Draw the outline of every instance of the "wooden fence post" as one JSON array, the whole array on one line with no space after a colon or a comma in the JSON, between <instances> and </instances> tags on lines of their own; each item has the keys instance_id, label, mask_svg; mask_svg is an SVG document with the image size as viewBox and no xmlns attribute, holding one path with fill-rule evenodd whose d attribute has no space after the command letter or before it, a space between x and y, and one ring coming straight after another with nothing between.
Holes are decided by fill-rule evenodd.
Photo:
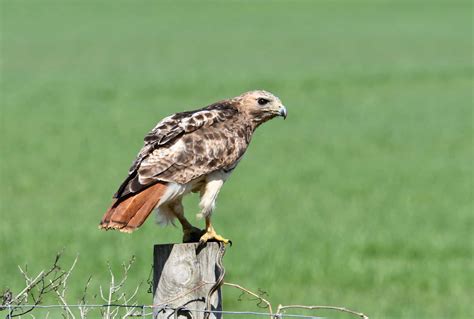
<instances>
[{"instance_id":1,"label":"wooden fence post","mask_svg":"<svg viewBox=\"0 0 474 319\"><path fill-rule=\"evenodd\" d=\"M201 319L209 318L216 319L224 318L221 313L206 314L205 310L222 311L222 294L219 286L223 281L224 269L221 263L225 248L223 244L211 242L200 248L199 243L154 245L153 284L153 319L172 318ZM175 309L163 309L164 306Z\"/></svg>"}]
</instances>

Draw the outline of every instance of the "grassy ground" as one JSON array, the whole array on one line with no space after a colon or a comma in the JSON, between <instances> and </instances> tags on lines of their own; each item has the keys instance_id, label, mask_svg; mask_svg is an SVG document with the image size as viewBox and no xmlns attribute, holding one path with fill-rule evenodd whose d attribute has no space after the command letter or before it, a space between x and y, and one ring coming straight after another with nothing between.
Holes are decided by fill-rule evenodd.
<instances>
[{"instance_id":1,"label":"grassy ground","mask_svg":"<svg viewBox=\"0 0 474 319\"><path fill-rule=\"evenodd\" d=\"M141 144L142 137L159 119L173 112L197 107L258 87L277 93L290 110L288 120L268 123L258 131L245 158L221 192L215 217L216 228L235 243L225 257L228 281L266 290L274 303L333 304L359 309L376 318L465 318L473 316L474 273L473 252L473 183L472 8L469 2L396 1L272 2L202 2L176 3L15 1L1 1L1 161L0 286L18 291L23 284L15 265L28 263L34 271L50 262L55 252L65 247L67 261L80 254L71 291L74 301L89 274L94 274L95 284L106 280L106 261L116 266L134 254L138 259L129 280L131 284L148 277L153 244L179 241L180 231L174 228L159 229L151 220L133 235L97 231L96 226ZM237 302L238 294L228 292L225 296L226 310L251 309L253 302ZM189 199L187 209L189 217L197 213L196 199ZM149 303L152 297L143 290L140 302Z\"/></svg>"}]
</instances>

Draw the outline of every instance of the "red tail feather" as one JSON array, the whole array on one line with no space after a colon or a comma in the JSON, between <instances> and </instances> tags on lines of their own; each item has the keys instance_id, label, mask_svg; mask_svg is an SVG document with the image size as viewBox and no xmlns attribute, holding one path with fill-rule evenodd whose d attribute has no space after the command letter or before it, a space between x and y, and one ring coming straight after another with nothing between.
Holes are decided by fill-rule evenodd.
<instances>
[{"instance_id":1,"label":"red tail feather","mask_svg":"<svg viewBox=\"0 0 474 319\"><path fill-rule=\"evenodd\" d=\"M104 229L117 229L123 232L131 232L140 227L155 207L167 189L167 185L162 183L157 183L130 197L124 200L117 205L116 206L117 199L112 203L110 207L104 215L100 223L99 228Z\"/></svg>"}]
</instances>

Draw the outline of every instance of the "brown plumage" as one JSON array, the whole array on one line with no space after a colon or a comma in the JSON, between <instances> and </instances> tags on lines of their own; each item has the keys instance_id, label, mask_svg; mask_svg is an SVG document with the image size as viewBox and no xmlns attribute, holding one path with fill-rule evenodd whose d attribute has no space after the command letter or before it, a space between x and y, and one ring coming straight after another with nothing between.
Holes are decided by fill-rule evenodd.
<instances>
[{"instance_id":1,"label":"brown plumage","mask_svg":"<svg viewBox=\"0 0 474 319\"><path fill-rule=\"evenodd\" d=\"M157 183L121 201L119 199L115 199L110 208L108 209L100 223L100 228L109 229L118 229L123 232L131 232L143 224L143 223L157 204L167 188L166 183Z\"/></svg>"},{"instance_id":2,"label":"brown plumage","mask_svg":"<svg viewBox=\"0 0 474 319\"><path fill-rule=\"evenodd\" d=\"M181 202L183 196L191 192L201 192L200 216L206 217L206 233L200 239L204 241L211 239L226 241L215 233L210 222L210 217L214 209L216 197L225 181L241 159L247 148L255 129L263 123L277 116L286 116L286 110L277 97L266 91L251 91L229 100L224 100L194 111L177 113L160 121L145 138L145 143L129 170L129 174L114 196L114 201L103 217L99 229L118 229L125 232L131 232L141 226L153 209L157 207L159 216L163 222L171 222L176 218L180 221L184 232L184 241L196 240L195 235L202 233L186 220Z\"/></svg>"}]
</instances>

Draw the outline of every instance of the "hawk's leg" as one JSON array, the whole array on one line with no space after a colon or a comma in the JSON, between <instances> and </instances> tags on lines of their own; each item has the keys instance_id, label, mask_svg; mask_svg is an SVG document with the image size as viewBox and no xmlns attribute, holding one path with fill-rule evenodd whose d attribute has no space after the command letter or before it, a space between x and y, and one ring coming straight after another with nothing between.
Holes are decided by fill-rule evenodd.
<instances>
[{"instance_id":1,"label":"hawk's leg","mask_svg":"<svg viewBox=\"0 0 474 319\"><path fill-rule=\"evenodd\" d=\"M217 234L212 225L210 216L206 216L206 227L205 232L200 238L199 243L203 244L209 241L215 241L222 242L225 244L231 243L231 241Z\"/></svg>"},{"instance_id":2,"label":"hawk's leg","mask_svg":"<svg viewBox=\"0 0 474 319\"><path fill-rule=\"evenodd\" d=\"M178 219L182 225L183 233L183 243L197 242L200 241L201 236L203 235L204 231L196 227L189 223L189 221L182 215L178 217Z\"/></svg>"},{"instance_id":3,"label":"hawk's leg","mask_svg":"<svg viewBox=\"0 0 474 319\"><path fill-rule=\"evenodd\" d=\"M200 203L201 211L198 217L205 217L206 225L205 232L200 238L199 242L202 244L208 241L217 241L222 242L226 244L230 242L230 241L217 234L213 227L211 223L211 216L215 208L215 202L218 194L226 179L230 173L226 173L222 171L216 171L208 176L206 179L206 183L201 189L201 198Z\"/></svg>"},{"instance_id":4,"label":"hawk's leg","mask_svg":"<svg viewBox=\"0 0 474 319\"><path fill-rule=\"evenodd\" d=\"M183 243L198 242L205 231L193 226L184 216L184 211L181 199L180 199L168 205L173 212L173 213L179 221L182 227L183 233Z\"/></svg>"}]
</instances>

